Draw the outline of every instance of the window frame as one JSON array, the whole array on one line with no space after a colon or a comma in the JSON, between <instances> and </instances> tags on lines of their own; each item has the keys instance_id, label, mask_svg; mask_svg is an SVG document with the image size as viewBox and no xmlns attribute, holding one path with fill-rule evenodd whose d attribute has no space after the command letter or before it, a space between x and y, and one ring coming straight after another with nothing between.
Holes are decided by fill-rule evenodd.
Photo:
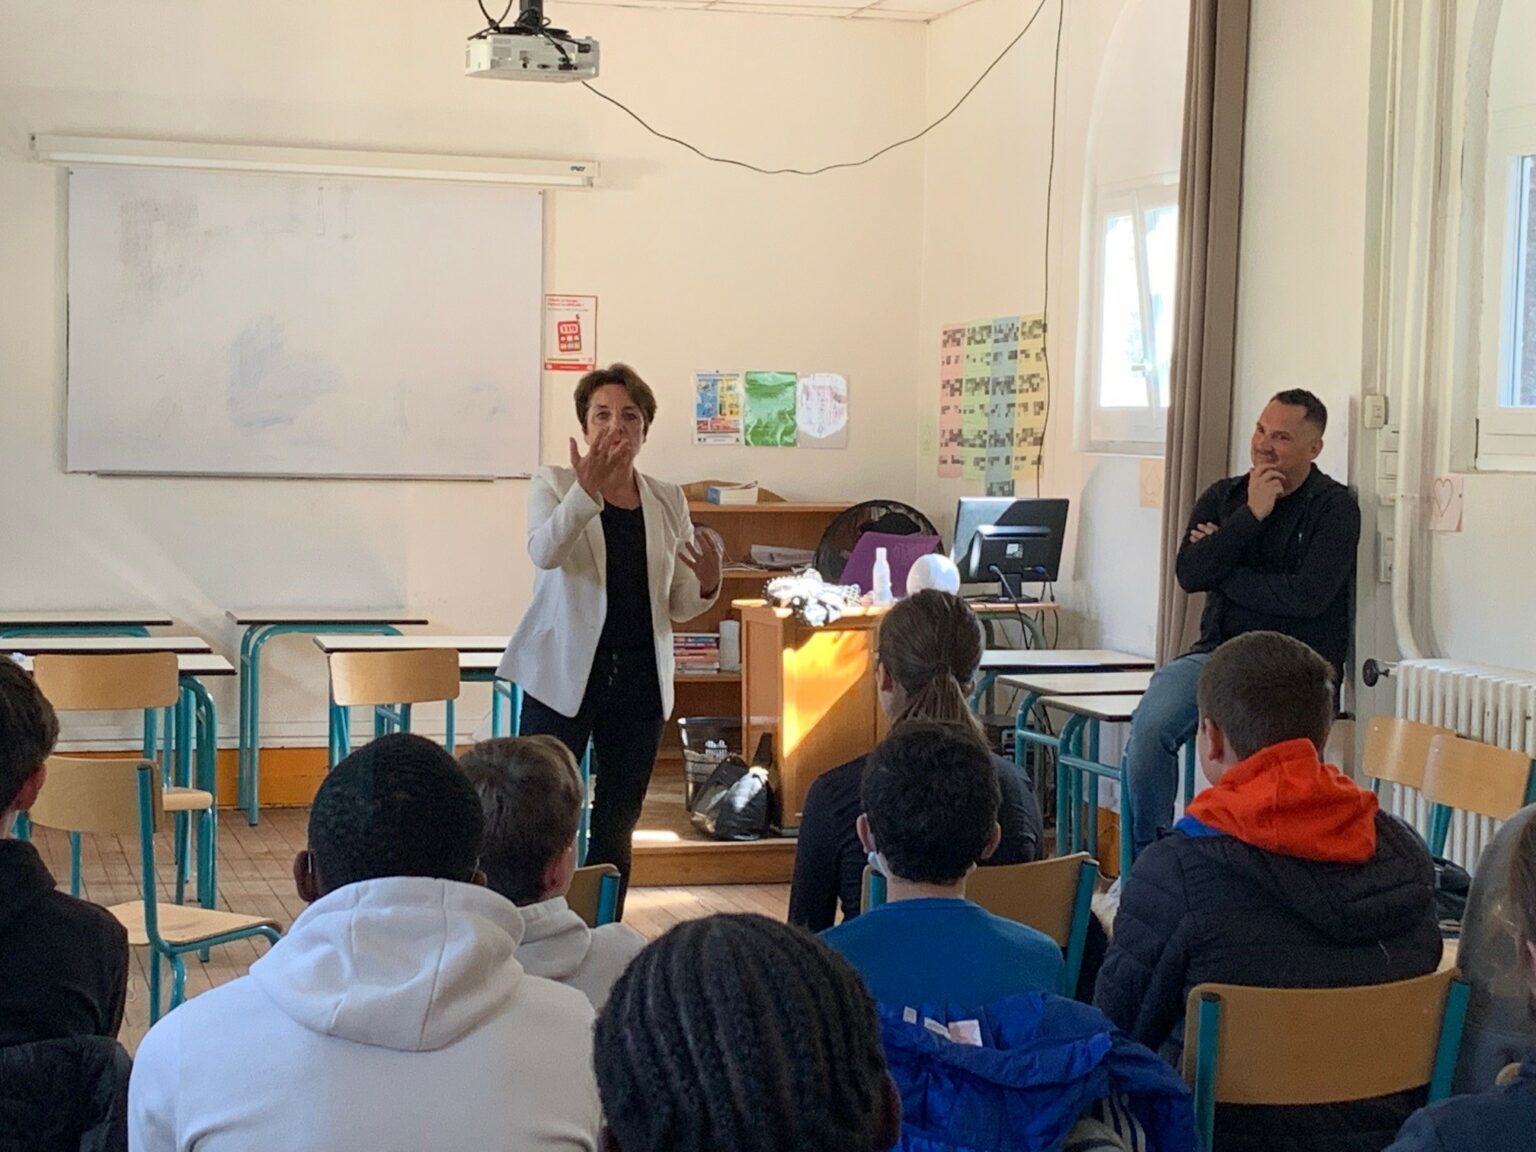
<instances>
[{"instance_id":1,"label":"window frame","mask_svg":"<svg viewBox=\"0 0 1536 1152\"><path fill-rule=\"evenodd\" d=\"M1085 325L1077 392L1079 450L1094 454L1162 457L1166 450L1167 408L1160 403L1165 384L1171 394L1171 383L1159 380L1156 326L1151 307L1150 267L1147 254L1146 219L1150 211L1167 207L1178 208L1179 174L1164 173L1150 177L1098 187L1094 196L1090 236L1084 239L1089 258L1084 298L1090 314ZM1106 226L1111 217L1124 214L1129 210L1135 222L1133 232L1143 347L1150 350L1149 369L1143 378L1157 395L1157 402L1136 408L1105 407L1100 404L1102 343L1104 322L1102 294L1105 280Z\"/></svg>"},{"instance_id":2,"label":"window frame","mask_svg":"<svg viewBox=\"0 0 1536 1152\"><path fill-rule=\"evenodd\" d=\"M1519 199L1521 168L1526 157L1536 156L1536 109L1535 105L1496 111L1490 118L1487 142L1484 229L1483 284L1475 456L1475 467L1481 471L1536 471L1536 406L1517 408L1501 404L1507 383L1518 370L1520 350L1514 338L1519 326L1519 288L1527 294L1536 290L1536 283L1525 282L1521 264L1522 222L1530 226L1528 202ZM1532 161L1532 180L1536 182L1536 161Z\"/></svg>"}]
</instances>

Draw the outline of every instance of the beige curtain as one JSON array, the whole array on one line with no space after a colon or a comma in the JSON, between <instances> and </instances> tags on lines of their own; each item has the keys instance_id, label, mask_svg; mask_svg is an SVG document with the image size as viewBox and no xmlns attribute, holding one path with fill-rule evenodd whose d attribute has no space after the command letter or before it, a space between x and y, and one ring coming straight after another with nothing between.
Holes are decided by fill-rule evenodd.
<instances>
[{"instance_id":1,"label":"beige curtain","mask_svg":"<svg viewBox=\"0 0 1536 1152\"><path fill-rule=\"evenodd\" d=\"M1171 375L1171 398L1166 449L1157 653L1159 664L1185 652L1198 636L1203 596L1190 597L1177 585L1175 561L1192 505L1202 491L1229 471L1246 80L1250 10L1249 0L1191 0L1179 199L1180 246Z\"/></svg>"}]
</instances>

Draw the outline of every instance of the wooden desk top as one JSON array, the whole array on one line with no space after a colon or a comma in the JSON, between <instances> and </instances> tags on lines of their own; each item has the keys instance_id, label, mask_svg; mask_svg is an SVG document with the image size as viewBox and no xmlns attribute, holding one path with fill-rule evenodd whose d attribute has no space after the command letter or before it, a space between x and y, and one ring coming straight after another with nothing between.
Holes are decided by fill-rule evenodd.
<instances>
[{"instance_id":1,"label":"wooden desk top","mask_svg":"<svg viewBox=\"0 0 1536 1152\"><path fill-rule=\"evenodd\" d=\"M325 609L232 609L225 612L228 619L238 626L260 626L284 624L305 625L340 624L416 625L429 624L427 617L399 609L383 610Z\"/></svg>"},{"instance_id":2,"label":"wooden desk top","mask_svg":"<svg viewBox=\"0 0 1536 1152\"><path fill-rule=\"evenodd\" d=\"M1017 610L1028 613L1043 612L1056 612L1060 605L1054 601L1021 601L1017 607L1010 600L987 600L966 600L970 607L979 615L1014 614Z\"/></svg>"},{"instance_id":3,"label":"wooden desk top","mask_svg":"<svg viewBox=\"0 0 1536 1152\"><path fill-rule=\"evenodd\" d=\"M0 610L0 628L53 627L71 626L82 627L100 626L111 627L171 627L174 622L171 617L157 611L144 609L134 610Z\"/></svg>"},{"instance_id":4,"label":"wooden desk top","mask_svg":"<svg viewBox=\"0 0 1536 1152\"><path fill-rule=\"evenodd\" d=\"M1131 719L1142 698L1139 694L1097 696L1067 695L1043 698L1042 703L1061 710L1108 722L1125 722Z\"/></svg>"},{"instance_id":5,"label":"wooden desk top","mask_svg":"<svg viewBox=\"0 0 1536 1152\"><path fill-rule=\"evenodd\" d=\"M1099 696L1143 693L1147 690L1152 674L1150 670L1134 671L1110 671L1011 675L999 678L1000 684L1047 696Z\"/></svg>"},{"instance_id":6,"label":"wooden desk top","mask_svg":"<svg viewBox=\"0 0 1536 1152\"><path fill-rule=\"evenodd\" d=\"M235 676L235 666L224 656L212 653L177 653L178 674L185 677ZM33 655L23 654L15 658L18 665L30 673L33 665Z\"/></svg>"},{"instance_id":7,"label":"wooden desk top","mask_svg":"<svg viewBox=\"0 0 1536 1152\"><path fill-rule=\"evenodd\" d=\"M493 653L499 656L510 642L510 635L424 635L400 636L357 634L320 634L313 637L313 641L324 653L343 652L380 652L448 649L466 653Z\"/></svg>"},{"instance_id":8,"label":"wooden desk top","mask_svg":"<svg viewBox=\"0 0 1536 1152\"><path fill-rule=\"evenodd\" d=\"M1155 663L1152 659L1114 650L1094 649L994 649L983 653L979 671L986 673L1095 672L1152 669Z\"/></svg>"},{"instance_id":9,"label":"wooden desk top","mask_svg":"<svg viewBox=\"0 0 1536 1152\"><path fill-rule=\"evenodd\" d=\"M211 651L211 645L200 636L143 637L103 636L39 636L6 638L0 639L0 652L32 654L114 654L154 652L206 653Z\"/></svg>"}]
</instances>

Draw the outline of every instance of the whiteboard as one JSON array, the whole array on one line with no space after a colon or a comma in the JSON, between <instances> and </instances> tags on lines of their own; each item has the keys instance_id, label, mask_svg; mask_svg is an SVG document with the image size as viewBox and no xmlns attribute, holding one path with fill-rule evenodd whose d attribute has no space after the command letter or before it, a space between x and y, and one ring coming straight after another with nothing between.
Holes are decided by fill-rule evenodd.
<instances>
[{"instance_id":1,"label":"whiteboard","mask_svg":"<svg viewBox=\"0 0 1536 1152\"><path fill-rule=\"evenodd\" d=\"M543 228L541 193L507 186L84 166L69 174L67 467L70 471L171 474L481 478L530 475L539 455Z\"/></svg>"}]
</instances>

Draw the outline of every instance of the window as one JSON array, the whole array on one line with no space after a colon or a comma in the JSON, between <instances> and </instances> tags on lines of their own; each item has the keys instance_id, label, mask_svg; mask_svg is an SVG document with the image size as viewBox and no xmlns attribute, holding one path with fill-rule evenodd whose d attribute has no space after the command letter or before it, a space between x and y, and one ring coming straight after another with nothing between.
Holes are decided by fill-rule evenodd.
<instances>
[{"instance_id":1,"label":"window","mask_svg":"<svg viewBox=\"0 0 1536 1152\"><path fill-rule=\"evenodd\" d=\"M1482 385L1478 416L1477 462L1480 469L1536 469L1536 109L1525 108L1494 114L1490 131L1487 193Z\"/></svg>"},{"instance_id":2,"label":"window","mask_svg":"<svg viewBox=\"0 0 1536 1152\"><path fill-rule=\"evenodd\" d=\"M1177 264L1177 186L1170 179L1124 190L1099 193L1091 301L1092 311L1085 381L1086 447L1090 450L1161 454L1170 394L1170 363Z\"/></svg>"}]
</instances>

